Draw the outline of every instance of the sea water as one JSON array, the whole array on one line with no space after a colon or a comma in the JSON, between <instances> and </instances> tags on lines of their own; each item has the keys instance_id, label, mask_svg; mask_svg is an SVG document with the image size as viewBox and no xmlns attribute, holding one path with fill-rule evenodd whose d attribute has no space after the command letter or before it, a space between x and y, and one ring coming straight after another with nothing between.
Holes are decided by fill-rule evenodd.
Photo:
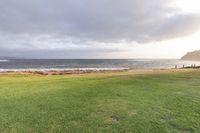
<instances>
[{"instance_id":1,"label":"sea water","mask_svg":"<svg viewBox=\"0 0 200 133\"><path fill-rule=\"evenodd\" d=\"M200 65L200 62L196 61L187 61L172 59L12 59L8 60L0 60L0 69L1 71L8 70L17 70L38 69L65 69L69 70L80 69L99 69L97 70L104 69L124 69L128 68L133 69L153 69L170 68L174 68L175 66L180 67L186 66L190 66L194 64L197 66Z\"/></svg>"}]
</instances>

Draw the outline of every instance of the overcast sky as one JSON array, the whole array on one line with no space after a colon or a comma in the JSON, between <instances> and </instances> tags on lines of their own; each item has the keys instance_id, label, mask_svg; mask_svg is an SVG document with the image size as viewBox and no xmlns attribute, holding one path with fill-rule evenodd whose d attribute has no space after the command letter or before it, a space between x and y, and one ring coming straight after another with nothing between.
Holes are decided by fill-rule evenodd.
<instances>
[{"instance_id":1,"label":"overcast sky","mask_svg":"<svg viewBox=\"0 0 200 133\"><path fill-rule=\"evenodd\" d=\"M200 0L0 0L0 56L9 56L37 58L179 58L184 54L189 51L200 49Z\"/></svg>"}]
</instances>

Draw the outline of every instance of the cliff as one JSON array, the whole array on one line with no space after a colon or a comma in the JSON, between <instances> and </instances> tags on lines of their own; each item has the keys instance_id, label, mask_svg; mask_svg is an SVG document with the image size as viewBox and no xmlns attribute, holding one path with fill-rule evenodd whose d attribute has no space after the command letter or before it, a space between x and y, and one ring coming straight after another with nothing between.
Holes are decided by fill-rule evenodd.
<instances>
[{"instance_id":1,"label":"cliff","mask_svg":"<svg viewBox=\"0 0 200 133\"><path fill-rule=\"evenodd\" d=\"M195 50L197 51L189 52L180 59L182 60L187 60L196 61L200 61L200 50Z\"/></svg>"}]
</instances>

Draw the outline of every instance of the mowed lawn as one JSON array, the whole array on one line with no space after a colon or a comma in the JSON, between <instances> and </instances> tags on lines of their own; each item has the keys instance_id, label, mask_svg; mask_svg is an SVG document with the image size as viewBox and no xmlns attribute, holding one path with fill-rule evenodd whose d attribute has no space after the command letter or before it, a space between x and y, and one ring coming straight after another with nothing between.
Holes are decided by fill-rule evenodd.
<instances>
[{"instance_id":1,"label":"mowed lawn","mask_svg":"<svg viewBox=\"0 0 200 133\"><path fill-rule=\"evenodd\" d=\"M200 71L194 70L195 71L177 72L170 72L158 74L143 74L135 75L131 72L108 74L96 74L74 75L50 76L45 76L22 74L0 74L0 133L35 133L37 132L62 133L68 132L79 133L89 132L87 133L105 132L109 133L114 132L157 133L163 133L167 132L171 133L176 132L200 132Z\"/></svg>"}]
</instances>

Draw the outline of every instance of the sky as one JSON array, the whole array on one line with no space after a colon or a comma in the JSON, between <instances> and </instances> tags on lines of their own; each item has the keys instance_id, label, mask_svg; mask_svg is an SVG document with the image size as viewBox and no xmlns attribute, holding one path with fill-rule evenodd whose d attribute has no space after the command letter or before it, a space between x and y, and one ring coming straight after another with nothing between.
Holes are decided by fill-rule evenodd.
<instances>
[{"instance_id":1,"label":"sky","mask_svg":"<svg viewBox=\"0 0 200 133\"><path fill-rule=\"evenodd\" d=\"M27 0L0 0L0 56L5 56L29 58L179 58L189 51L200 50L200 0L112 0Z\"/></svg>"}]
</instances>

